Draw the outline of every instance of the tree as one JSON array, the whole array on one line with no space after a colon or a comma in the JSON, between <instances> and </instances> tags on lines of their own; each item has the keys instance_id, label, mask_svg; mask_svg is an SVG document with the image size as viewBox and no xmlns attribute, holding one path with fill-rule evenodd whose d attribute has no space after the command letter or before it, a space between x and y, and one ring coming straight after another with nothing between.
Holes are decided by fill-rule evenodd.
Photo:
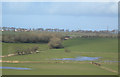
<instances>
[{"instance_id":1,"label":"tree","mask_svg":"<svg viewBox=\"0 0 120 77\"><path fill-rule=\"evenodd\" d=\"M48 45L50 49L53 49L56 48L54 49L63 48L62 41L60 38L54 37L52 38L51 38L49 43L48 44Z\"/></svg>"}]
</instances>

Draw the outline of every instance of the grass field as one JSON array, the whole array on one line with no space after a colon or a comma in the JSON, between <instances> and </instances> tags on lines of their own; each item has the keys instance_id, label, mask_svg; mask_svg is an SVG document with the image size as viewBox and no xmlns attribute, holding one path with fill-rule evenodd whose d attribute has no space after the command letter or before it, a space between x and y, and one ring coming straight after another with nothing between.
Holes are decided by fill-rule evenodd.
<instances>
[{"instance_id":1,"label":"grass field","mask_svg":"<svg viewBox=\"0 0 120 77\"><path fill-rule=\"evenodd\" d=\"M3 51L2 49L2 54L5 55L15 52L16 47L26 47L39 46L39 49L40 53L36 53L27 55L15 56L9 57L5 57L4 56L3 61L8 61L6 60L13 61L34 61L32 62L38 61L42 63L3 63L3 66L14 67L19 67L32 68L32 70L15 70L3 69L3 74L6 75L10 75L14 74L18 75L22 74L41 75L45 74L46 75L109 75L118 74L109 70L103 69L101 67L94 65L88 63L91 61L65 61L65 63L53 63L57 61L52 60L50 59L57 58L74 58L79 56L96 57L101 57L100 59L96 61L102 64L102 67L105 67L115 71L119 70L118 69L118 62L103 62L107 60L112 61L117 61L118 59L118 40L115 38L75 38L73 39L65 40L63 43L64 47L70 51L71 52L65 52L64 49L49 49L47 45L48 44L44 44L26 43L2 43ZM52 63L47 63L49 62L54 62ZM60 62L62 61L58 61L56 62ZM66 63L67 62L69 63Z\"/></svg>"}]
</instances>

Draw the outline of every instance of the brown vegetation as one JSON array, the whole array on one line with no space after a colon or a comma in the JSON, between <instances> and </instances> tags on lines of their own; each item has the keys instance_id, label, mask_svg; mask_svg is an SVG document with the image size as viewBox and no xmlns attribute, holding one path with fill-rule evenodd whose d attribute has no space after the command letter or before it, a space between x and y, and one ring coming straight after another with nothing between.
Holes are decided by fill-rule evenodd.
<instances>
[{"instance_id":1,"label":"brown vegetation","mask_svg":"<svg viewBox=\"0 0 120 77\"><path fill-rule=\"evenodd\" d=\"M37 32L9 32L11 33L6 33L2 34L2 42L11 43L48 43L53 36L54 38L54 36L58 38L62 39L62 36L58 34L54 33L50 33L46 32L48 33L44 32L39 33Z\"/></svg>"},{"instance_id":2,"label":"brown vegetation","mask_svg":"<svg viewBox=\"0 0 120 77\"><path fill-rule=\"evenodd\" d=\"M26 48L19 48L21 47L17 48L17 49L15 54L18 55L24 55L28 54L37 53L38 47L34 46L36 47L28 48L24 49Z\"/></svg>"},{"instance_id":3,"label":"brown vegetation","mask_svg":"<svg viewBox=\"0 0 120 77\"><path fill-rule=\"evenodd\" d=\"M52 49L53 48L58 49L59 48L63 48L62 41L61 39L57 37L52 37L54 38L51 38L49 43L48 44L49 48Z\"/></svg>"},{"instance_id":4,"label":"brown vegetation","mask_svg":"<svg viewBox=\"0 0 120 77\"><path fill-rule=\"evenodd\" d=\"M101 65L100 63L93 62L93 60L91 64L94 64L98 66L102 66Z\"/></svg>"}]
</instances>

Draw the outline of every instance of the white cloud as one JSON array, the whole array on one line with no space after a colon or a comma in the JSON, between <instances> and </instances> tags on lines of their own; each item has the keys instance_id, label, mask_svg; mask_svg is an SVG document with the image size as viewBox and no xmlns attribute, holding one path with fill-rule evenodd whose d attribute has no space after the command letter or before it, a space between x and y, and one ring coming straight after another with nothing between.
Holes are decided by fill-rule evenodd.
<instances>
[{"instance_id":1,"label":"white cloud","mask_svg":"<svg viewBox=\"0 0 120 77\"><path fill-rule=\"evenodd\" d=\"M111 14L116 15L118 12L118 6L116 2L112 3L114 2L110 3L112 2L99 3L96 3L92 2L93 3L86 3L88 4L82 3L77 3L73 4L75 3L71 4L66 4L62 5L58 4L56 6L50 7L48 12L50 12L52 14L60 14L65 15L63 14L68 15L73 15L71 14L76 15L99 15L104 14L105 15L109 14L113 15ZM67 5L67 8L66 6Z\"/></svg>"},{"instance_id":2,"label":"white cloud","mask_svg":"<svg viewBox=\"0 0 120 77\"><path fill-rule=\"evenodd\" d=\"M8 9L9 10L16 11L20 12L18 11L25 11L30 8L30 7L32 3L33 2L24 2L21 4L18 2L8 2L7 5L6 3L4 7Z\"/></svg>"},{"instance_id":3,"label":"white cloud","mask_svg":"<svg viewBox=\"0 0 120 77\"><path fill-rule=\"evenodd\" d=\"M2 0L2 2L118 2L120 0Z\"/></svg>"},{"instance_id":4,"label":"white cloud","mask_svg":"<svg viewBox=\"0 0 120 77\"><path fill-rule=\"evenodd\" d=\"M118 12L117 13L118 9L117 2L94 2L88 3L90 2L85 3L85 2L67 3L68 2L61 3L57 2L59 3L50 2L52 3L41 3L43 2L39 3L29 2L24 2L20 4L19 2L9 2L4 4L6 4L6 5L4 9L6 10L5 13L9 13L14 14L14 13L19 14L51 14L56 15L54 14L59 15L75 15L73 16L80 15L78 16L83 15L116 15Z\"/></svg>"}]
</instances>

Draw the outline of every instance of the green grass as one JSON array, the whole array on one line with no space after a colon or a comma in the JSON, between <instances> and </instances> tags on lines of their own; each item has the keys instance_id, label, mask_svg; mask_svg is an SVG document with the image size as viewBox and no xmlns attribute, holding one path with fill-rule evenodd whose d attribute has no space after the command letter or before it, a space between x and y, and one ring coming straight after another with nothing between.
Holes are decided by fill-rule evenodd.
<instances>
[{"instance_id":1,"label":"green grass","mask_svg":"<svg viewBox=\"0 0 120 77\"><path fill-rule=\"evenodd\" d=\"M105 75L115 75L115 73L112 73L108 71L101 69L97 66L96 66L89 64L72 64L74 63L68 64L69 63L61 64L32 64L28 63L30 64L4 64L4 66L19 67L23 67L32 68L32 70L23 70L25 71L21 70L11 70L5 69L3 70L3 74L13 74L17 75L18 74L22 74L27 75L25 74L32 75L81 75L79 74L84 75L95 75L93 74L98 75L102 75L100 74Z\"/></svg>"},{"instance_id":2,"label":"green grass","mask_svg":"<svg viewBox=\"0 0 120 77\"><path fill-rule=\"evenodd\" d=\"M29 43L2 43L2 55L5 55L16 52L16 49L20 47L23 48L31 48L35 46L38 46L39 47L39 51L43 50L47 50L48 48L48 46L47 45L43 43L44 44L40 43L42 44Z\"/></svg>"},{"instance_id":3,"label":"green grass","mask_svg":"<svg viewBox=\"0 0 120 77\"><path fill-rule=\"evenodd\" d=\"M118 40L117 39L107 38L77 38L75 39L71 39L64 42L64 46L69 48L69 49L73 51L88 52L117 52L118 50L117 43L118 45Z\"/></svg>"},{"instance_id":4,"label":"green grass","mask_svg":"<svg viewBox=\"0 0 120 77\"><path fill-rule=\"evenodd\" d=\"M97 62L101 61L110 60L117 61L118 59L118 44L118 40L114 38L115 39L111 38L76 38L78 39L73 39L65 40L63 43L64 47L70 50L68 53L63 50L65 49L48 49L48 48L47 44L43 44L25 43L3 43L3 55L7 55L7 54L15 52L16 47L23 46L21 47L26 47L39 46L39 50L40 52L41 53L18 56L6 57L2 59L4 60L10 60L27 61L37 61L46 62L51 61L49 62L54 62L54 61L50 59L57 58L73 58L79 56L97 57L102 57L101 59L96 61ZM33 75L38 74L44 74L48 75L52 74L63 75L95 75L110 75L117 74L106 70L104 70L97 66L88 63L91 61L82 61L86 63L82 64L80 64L79 61L76 61L76 64L75 61L68 61L72 63L69 63L57 64L53 63L53 64L44 63L40 63L34 64L36 63L32 63L26 64L28 63L19 64L3 63L3 66L20 67L32 68L32 70L23 70L25 71L17 70L12 70L12 71L7 69L5 70L4 68L3 73L4 74L18 74L16 75L23 74L29 74ZM117 71L118 70L118 66L117 63L107 63L101 62L103 66Z\"/></svg>"}]
</instances>

